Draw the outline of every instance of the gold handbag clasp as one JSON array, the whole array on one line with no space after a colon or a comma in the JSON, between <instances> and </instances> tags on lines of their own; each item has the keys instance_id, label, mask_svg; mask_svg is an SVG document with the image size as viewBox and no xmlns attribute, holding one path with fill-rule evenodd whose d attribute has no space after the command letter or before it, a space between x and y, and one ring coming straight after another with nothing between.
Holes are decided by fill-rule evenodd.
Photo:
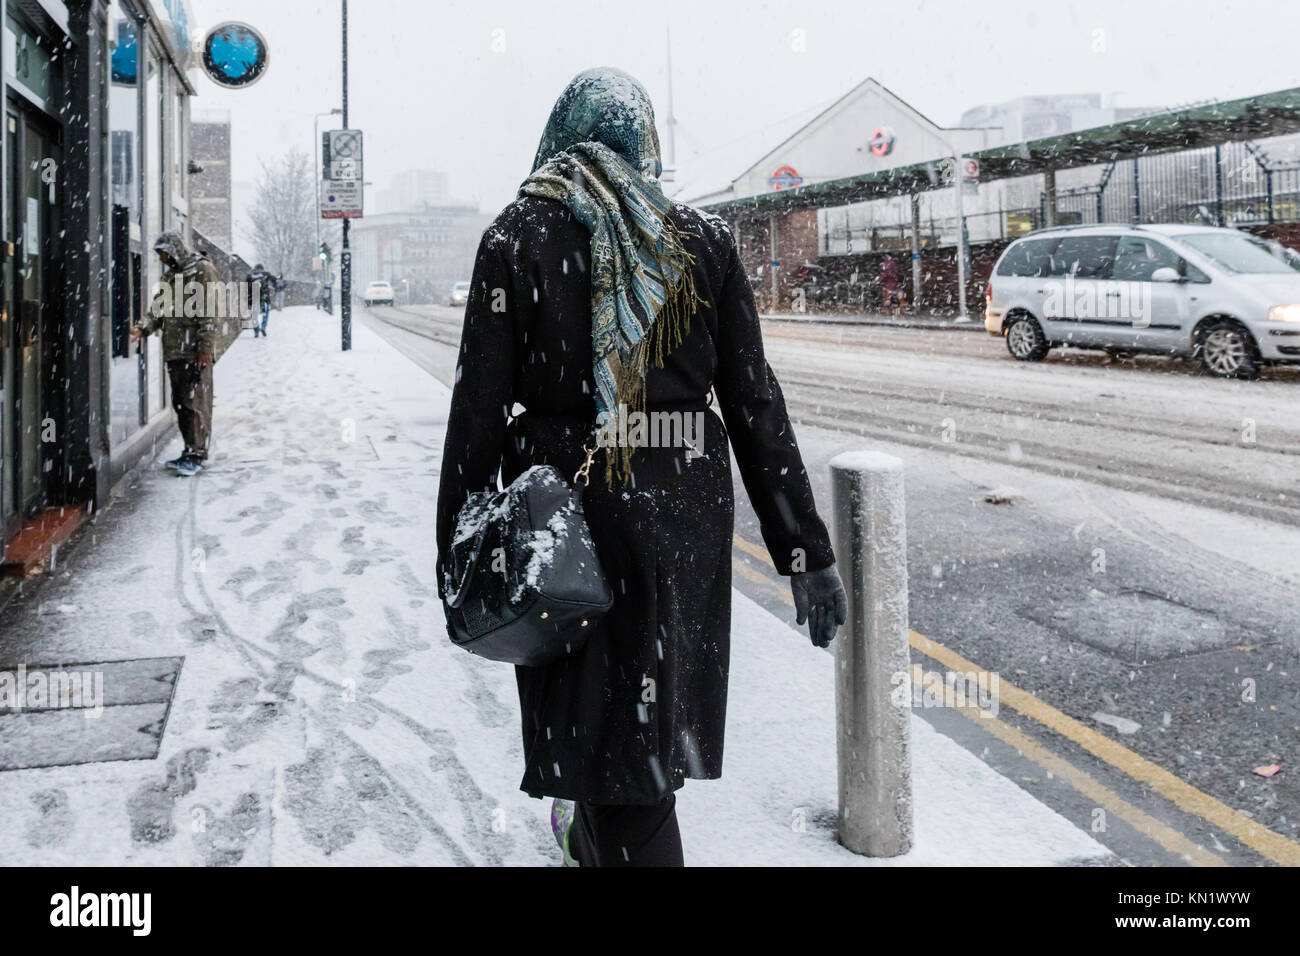
<instances>
[{"instance_id":1,"label":"gold handbag clasp","mask_svg":"<svg viewBox=\"0 0 1300 956\"><path fill-rule=\"evenodd\" d=\"M584 445L584 450L587 454L584 462L575 474L573 481L575 485L580 481L585 485L589 483L589 472L596 452L599 448L599 444L594 438L590 445Z\"/></svg>"}]
</instances>

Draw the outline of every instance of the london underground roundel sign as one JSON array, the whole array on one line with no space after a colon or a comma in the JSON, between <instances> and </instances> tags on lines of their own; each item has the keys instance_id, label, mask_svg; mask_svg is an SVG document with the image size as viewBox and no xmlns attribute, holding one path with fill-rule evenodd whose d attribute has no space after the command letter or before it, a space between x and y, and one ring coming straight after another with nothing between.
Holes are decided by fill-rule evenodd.
<instances>
[{"instance_id":1,"label":"london underground roundel sign","mask_svg":"<svg viewBox=\"0 0 1300 956\"><path fill-rule=\"evenodd\" d=\"M880 126L874 130L870 142L870 151L878 157L884 157L892 151L895 140L894 130L888 126Z\"/></svg>"},{"instance_id":2,"label":"london underground roundel sign","mask_svg":"<svg viewBox=\"0 0 1300 956\"><path fill-rule=\"evenodd\" d=\"M266 41L258 31L244 23L231 21L217 25L206 34L202 49L202 61L205 72L215 83L228 88L242 88L252 85L264 74L269 62L269 53Z\"/></svg>"},{"instance_id":3,"label":"london underground roundel sign","mask_svg":"<svg viewBox=\"0 0 1300 956\"><path fill-rule=\"evenodd\" d=\"M782 165L769 178L769 183L775 191L787 188L791 188L802 184L803 179L792 166Z\"/></svg>"}]
</instances>

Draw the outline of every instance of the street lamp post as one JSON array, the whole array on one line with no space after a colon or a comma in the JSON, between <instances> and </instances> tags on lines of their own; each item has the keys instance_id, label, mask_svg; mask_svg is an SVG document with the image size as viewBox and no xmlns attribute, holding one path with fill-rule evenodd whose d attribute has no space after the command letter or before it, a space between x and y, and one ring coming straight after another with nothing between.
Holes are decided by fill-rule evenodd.
<instances>
[{"instance_id":1,"label":"street lamp post","mask_svg":"<svg viewBox=\"0 0 1300 956\"><path fill-rule=\"evenodd\" d=\"M315 216L316 222L316 249L319 250L321 244L320 217L320 195L321 173L319 123L319 118L342 114L342 109L336 107L329 111L315 114L314 127L313 155L315 163L315 168L314 172L315 180L316 208Z\"/></svg>"},{"instance_id":2,"label":"street lamp post","mask_svg":"<svg viewBox=\"0 0 1300 956\"><path fill-rule=\"evenodd\" d=\"M349 238L350 226L349 219L344 218L342 226L342 236L340 261L341 309L341 346L343 351L350 351L352 346L351 257ZM348 0L342 0L342 121L344 130L349 128L348 101Z\"/></svg>"}]
</instances>

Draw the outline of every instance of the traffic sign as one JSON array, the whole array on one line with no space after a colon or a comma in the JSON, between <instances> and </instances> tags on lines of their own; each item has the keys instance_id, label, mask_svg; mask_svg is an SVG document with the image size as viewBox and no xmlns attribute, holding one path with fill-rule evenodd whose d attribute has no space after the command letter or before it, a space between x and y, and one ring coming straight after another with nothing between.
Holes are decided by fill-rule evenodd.
<instances>
[{"instance_id":1,"label":"traffic sign","mask_svg":"<svg viewBox=\"0 0 1300 956\"><path fill-rule=\"evenodd\" d=\"M325 219L363 218L363 131L353 129L327 130L322 135L322 155L320 216Z\"/></svg>"},{"instance_id":2,"label":"traffic sign","mask_svg":"<svg viewBox=\"0 0 1300 956\"><path fill-rule=\"evenodd\" d=\"M363 179L363 131L353 129L341 129L322 132L321 155L322 168L321 175L323 179Z\"/></svg>"},{"instance_id":3,"label":"traffic sign","mask_svg":"<svg viewBox=\"0 0 1300 956\"><path fill-rule=\"evenodd\" d=\"M332 180L326 179L321 182L321 201L320 214L322 219L350 219L363 217L363 189L361 180Z\"/></svg>"},{"instance_id":4,"label":"traffic sign","mask_svg":"<svg viewBox=\"0 0 1300 956\"><path fill-rule=\"evenodd\" d=\"M363 136L362 131L353 129L326 130L322 135L323 139L323 156L325 163L335 159L354 159L359 162L362 158L363 146Z\"/></svg>"}]
</instances>

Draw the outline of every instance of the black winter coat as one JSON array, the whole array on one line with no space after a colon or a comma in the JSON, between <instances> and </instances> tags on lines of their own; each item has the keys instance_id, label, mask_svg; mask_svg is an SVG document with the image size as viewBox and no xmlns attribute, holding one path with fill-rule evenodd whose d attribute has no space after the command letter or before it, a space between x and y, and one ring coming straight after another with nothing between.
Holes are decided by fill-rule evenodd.
<instances>
[{"instance_id":1,"label":"black winter coat","mask_svg":"<svg viewBox=\"0 0 1300 956\"><path fill-rule=\"evenodd\" d=\"M733 496L728 437L773 562L781 573L831 566L833 555L826 529L820 520L778 383L765 359L755 300L724 221L678 204L671 214L693 256L696 293L708 304L698 310L682 343L646 379L648 410L705 410L704 455L688 461L681 448L639 448L633 456L633 480L608 488L599 454L584 498L587 519L616 603L579 654L544 668L517 668L526 767L520 788L530 794L609 804L656 803L690 778L716 778L721 774L729 656ZM457 513L469 493L509 482L533 463L551 463L571 477L583 457L581 445L595 418L590 322L589 233L559 202L527 197L510 204L484 233L475 264L445 444L436 520L440 569Z\"/></svg>"},{"instance_id":2,"label":"black winter coat","mask_svg":"<svg viewBox=\"0 0 1300 956\"><path fill-rule=\"evenodd\" d=\"M271 305L276 287L276 277L265 271L254 271L246 274L246 304L251 309L256 309L260 307L267 307ZM259 300L256 304L252 300L255 286L259 291Z\"/></svg>"}]
</instances>

